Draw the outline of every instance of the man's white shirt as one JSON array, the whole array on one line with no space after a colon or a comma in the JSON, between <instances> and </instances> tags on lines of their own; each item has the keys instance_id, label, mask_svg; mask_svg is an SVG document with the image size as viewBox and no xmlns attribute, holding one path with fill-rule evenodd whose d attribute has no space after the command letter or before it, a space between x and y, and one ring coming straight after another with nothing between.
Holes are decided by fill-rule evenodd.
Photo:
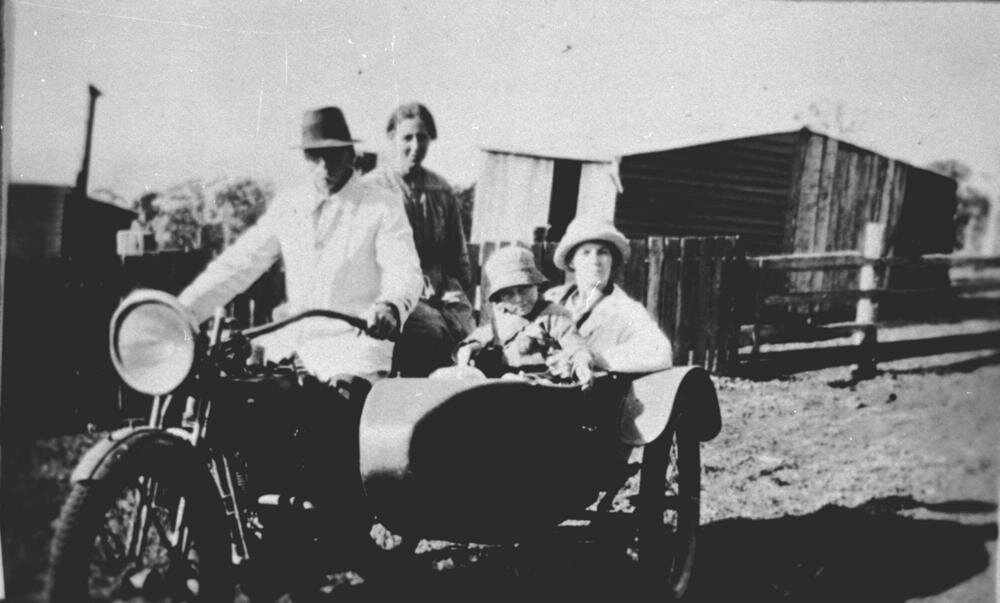
<instances>
[{"instance_id":1,"label":"man's white shirt","mask_svg":"<svg viewBox=\"0 0 1000 603\"><path fill-rule=\"evenodd\" d=\"M423 286L423 278L409 222L401 203L388 192L364 182L355 174L338 193L323 197L311 185L279 193L261 219L211 263L179 296L200 322L210 317L217 307L225 304L259 278L280 256L284 261L288 304L290 310L329 309L360 316L377 301L389 301L398 309L402 325L418 300ZM307 370L323 380L342 373L372 377L390 370L393 343L374 339L339 321L321 318L310 318L291 326L282 338L297 352Z\"/></svg>"}]
</instances>

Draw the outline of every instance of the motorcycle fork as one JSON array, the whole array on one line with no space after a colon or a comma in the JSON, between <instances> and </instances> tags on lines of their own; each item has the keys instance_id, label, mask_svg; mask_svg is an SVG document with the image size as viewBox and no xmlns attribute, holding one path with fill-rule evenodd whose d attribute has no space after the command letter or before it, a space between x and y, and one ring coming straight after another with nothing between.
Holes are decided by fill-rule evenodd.
<instances>
[{"instance_id":1,"label":"motorcycle fork","mask_svg":"<svg viewBox=\"0 0 1000 603\"><path fill-rule=\"evenodd\" d=\"M232 468L228 458L224 453L216 453L210 461L210 468L225 509L228 522L229 520L232 545L232 557L234 565L238 565L248 560L250 556L245 533L244 515L237 499L236 491Z\"/></svg>"},{"instance_id":2,"label":"motorcycle fork","mask_svg":"<svg viewBox=\"0 0 1000 603\"><path fill-rule=\"evenodd\" d=\"M139 498L135 512L135 521L130 522L127 554L129 558L136 559L140 558L147 544L150 515L151 510L157 506L158 498L161 494L159 484L145 476L139 476ZM160 538L169 543L172 550L179 550L183 555L187 555L189 532L185 523L186 499L178 495L172 523L172 535L166 533L160 523L156 524ZM173 400L173 396L155 396L151 407L148 424L154 428L163 429L167 412ZM187 398L187 409L192 408L193 398ZM190 438L195 443L195 437Z\"/></svg>"},{"instance_id":3,"label":"motorcycle fork","mask_svg":"<svg viewBox=\"0 0 1000 603\"><path fill-rule=\"evenodd\" d=\"M221 452L214 452L209 461L209 469L224 507L227 519L230 525L233 564L238 565L248 560L250 556L246 538L245 519L237 498L233 469L227 455ZM206 438L212 410L211 400L205 399L199 400L188 396L183 416L183 425L189 432L192 445L197 446ZM184 532L185 538L187 533L186 527Z\"/></svg>"},{"instance_id":4,"label":"motorcycle fork","mask_svg":"<svg viewBox=\"0 0 1000 603\"><path fill-rule=\"evenodd\" d=\"M249 550L245 535L244 518L237 500L231 466L225 454L216 452L209 461L209 469L223 504L229 522L233 548L232 555L234 564L239 564L249 559ZM128 554L133 558L138 558L146 547L151 509L155 507L160 494L158 483L140 476L139 501L136 510L137 516L130 526ZM187 397L182 421L189 440L195 447L205 438L208 419L211 412L211 403L205 399L200 402L192 397ZM170 543L171 548L186 555L189 547L189 530L185 522L186 502L185 497L178 497L173 519L173 536L164 533L161 525L157 523L161 538ZM172 401L172 396L161 397L157 395L151 408L149 425L163 430L166 415Z\"/></svg>"},{"instance_id":5,"label":"motorcycle fork","mask_svg":"<svg viewBox=\"0 0 1000 603\"><path fill-rule=\"evenodd\" d=\"M148 531L151 511L159 506L158 499L162 494L158 483L145 476L139 476L139 498L135 511L135 520L130 523L127 541L126 559L140 560L147 545L149 536ZM167 533L161 522L156 521L155 526L162 541L168 543L171 551L175 551L184 557L189 553L188 529L185 523L186 499L181 496L177 496L176 506L165 505L165 508L171 508L173 512L171 533Z\"/></svg>"},{"instance_id":6,"label":"motorcycle fork","mask_svg":"<svg viewBox=\"0 0 1000 603\"><path fill-rule=\"evenodd\" d=\"M138 500L134 512L134 520L130 522L128 532L126 558L131 559L139 559L147 544L150 510L154 504L157 491L157 485L145 476L139 476ZM164 416L170 405L171 396L154 396L147 423L152 428L163 429Z\"/></svg>"}]
</instances>

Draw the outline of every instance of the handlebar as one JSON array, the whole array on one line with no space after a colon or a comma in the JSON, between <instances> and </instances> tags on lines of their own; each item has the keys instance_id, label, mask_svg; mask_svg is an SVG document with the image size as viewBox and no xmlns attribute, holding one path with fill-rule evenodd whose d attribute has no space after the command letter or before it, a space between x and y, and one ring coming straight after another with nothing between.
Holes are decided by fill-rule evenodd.
<instances>
[{"instance_id":1,"label":"handlebar","mask_svg":"<svg viewBox=\"0 0 1000 603\"><path fill-rule=\"evenodd\" d=\"M368 330L366 321L359 317L332 310L316 309L304 311L284 319L256 327L252 327L242 331L242 335L248 340L271 333L303 319L313 317L322 317L338 319L364 332Z\"/></svg>"}]
</instances>

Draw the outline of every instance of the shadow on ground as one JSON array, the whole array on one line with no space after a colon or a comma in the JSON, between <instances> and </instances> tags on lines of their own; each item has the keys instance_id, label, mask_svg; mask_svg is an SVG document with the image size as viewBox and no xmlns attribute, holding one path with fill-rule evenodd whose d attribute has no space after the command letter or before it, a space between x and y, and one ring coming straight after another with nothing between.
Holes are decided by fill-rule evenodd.
<instances>
[{"instance_id":1,"label":"shadow on ground","mask_svg":"<svg viewBox=\"0 0 1000 603\"><path fill-rule=\"evenodd\" d=\"M989 569L990 555L986 545L997 538L996 506L992 501L956 500L930 504L907 497L875 498L855 508L829 506L807 515L769 519L733 518L703 525L699 534L694 581L689 593L691 602L742 601L873 601L892 603L936 595L964 583ZM649 600L649 593L642 590L634 563L625 555L623 545L612 546L588 540L579 528L565 530L553 540L524 549L509 547L476 548L457 546L417 554L417 567L391 573L386 580L335 587L332 592L316 593L316 601L432 600L436 601ZM73 457L86 442L62 439L34 452L33 458L43 479L29 489L16 473L6 471L2 498L4 555L9 601L38 600L52 520L65 493L64 479L54 479L61 459ZM980 590L974 599L992 600L992 578ZM4 465L17 459L16 448L4 447Z\"/></svg>"},{"instance_id":2,"label":"shadow on ground","mask_svg":"<svg viewBox=\"0 0 1000 603\"><path fill-rule=\"evenodd\" d=\"M934 365L922 366L906 369L898 369L878 370L875 375L888 375L894 378L907 375L945 375L959 373L970 373L984 367L1000 364L1000 352L954 362ZM830 387L845 388L850 388L855 386L866 378L860 378L853 376L849 379L836 380L829 382Z\"/></svg>"},{"instance_id":3,"label":"shadow on ground","mask_svg":"<svg viewBox=\"0 0 1000 603\"><path fill-rule=\"evenodd\" d=\"M905 496L872 500L856 508L829 506L809 515L760 520L736 518L703 525L698 543L695 579L689 592L691 602L740 601L768 602L773 601L874 601L892 603L944 592L987 570L990 558L986 543L996 540L995 504L978 501L954 501L926 505ZM606 547L568 542L550 544L534 571L513 570L519 562L517 551L505 548L475 552L459 547L419 555L422 567L379 586L364 584L336 589L325 601L377 601L401 596L440 601L525 600L627 600L631 597L650 598L641 590L634 564ZM913 508L929 512L934 518L916 519L899 513ZM439 571L430 570L434 563L453 567ZM957 514L962 516L969 524L954 520Z\"/></svg>"},{"instance_id":4,"label":"shadow on ground","mask_svg":"<svg viewBox=\"0 0 1000 603\"><path fill-rule=\"evenodd\" d=\"M905 497L874 499L854 509L829 505L810 515L763 520L731 519L703 526L699 545L696 581L691 592L693 601L877 601L888 603L941 593L988 569L990 556L985 543L997 540L996 505L977 501L953 501L930 505ZM898 513L912 508L934 512L935 519L915 519ZM948 516L973 514L976 524L964 524Z\"/></svg>"}]
</instances>

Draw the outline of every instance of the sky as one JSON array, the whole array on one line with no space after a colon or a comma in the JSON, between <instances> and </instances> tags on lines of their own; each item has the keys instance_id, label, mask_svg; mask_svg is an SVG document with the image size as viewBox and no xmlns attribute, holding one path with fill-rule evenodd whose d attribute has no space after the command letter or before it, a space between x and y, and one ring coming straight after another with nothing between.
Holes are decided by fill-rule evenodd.
<instances>
[{"instance_id":1,"label":"sky","mask_svg":"<svg viewBox=\"0 0 1000 603\"><path fill-rule=\"evenodd\" d=\"M14 0L7 4L8 75L4 126L12 141L6 171L11 180L72 184L81 165L90 83L103 91L97 103L89 190L108 188L128 198L191 178L254 177L291 185L303 176L301 156L293 150L303 110L332 103L343 108L353 133L368 151L384 151L386 118L398 103L419 99L433 111L440 134L425 163L456 184L467 185L477 180L484 146L581 156L610 156L689 141L780 131L820 121L841 138L917 165L941 159L959 159L987 178L1000 173L1000 5L956 2L737 2L720 0L439 2L435 1L177 0L166 4L122 1Z\"/></svg>"}]
</instances>

